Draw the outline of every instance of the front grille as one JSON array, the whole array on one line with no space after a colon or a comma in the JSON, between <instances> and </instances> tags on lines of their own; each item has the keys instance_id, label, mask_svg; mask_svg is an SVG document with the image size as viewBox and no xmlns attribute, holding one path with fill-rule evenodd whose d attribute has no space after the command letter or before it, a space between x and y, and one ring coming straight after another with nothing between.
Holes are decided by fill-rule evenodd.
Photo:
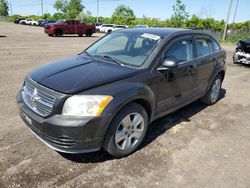
<instances>
[{"instance_id":1,"label":"front grille","mask_svg":"<svg viewBox=\"0 0 250 188\"><path fill-rule=\"evenodd\" d=\"M45 116L49 115L52 111L54 106L55 101L55 97L47 93L46 92L46 91L41 89L41 87L37 88L35 84L29 81L26 81L22 90L22 96L25 103L28 107L36 113L44 117Z\"/></svg>"}]
</instances>

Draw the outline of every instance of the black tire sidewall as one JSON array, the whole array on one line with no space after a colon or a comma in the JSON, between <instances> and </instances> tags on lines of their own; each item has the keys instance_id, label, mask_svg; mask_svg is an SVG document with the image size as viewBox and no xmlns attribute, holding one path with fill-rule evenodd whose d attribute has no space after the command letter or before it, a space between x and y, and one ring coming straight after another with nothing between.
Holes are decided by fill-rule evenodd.
<instances>
[{"instance_id":1,"label":"black tire sidewall","mask_svg":"<svg viewBox=\"0 0 250 188\"><path fill-rule=\"evenodd\" d=\"M110 124L105 136L104 140L104 144L103 147L108 153L117 158L119 158L127 156L137 150L143 141L146 135L148 127L148 115L146 110L140 104L136 103L131 103L126 106L120 111L117 114L113 119ZM129 114L135 112L140 113L144 119L144 131L142 136L138 143L137 142L136 146L128 150L122 150L117 147L115 141L115 136L117 128L124 117Z\"/></svg>"},{"instance_id":2,"label":"black tire sidewall","mask_svg":"<svg viewBox=\"0 0 250 188\"><path fill-rule=\"evenodd\" d=\"M212 88L214 84L217 79L220 79L221 83L220 88L221 91L222 81L222 77L220 74L216 76L211 85L208 91L205 96L201 99L203 103L210 105L212 105L216 103L219 99L219 95L216 101L212 102L211 99L211 94Z\"/></svg>"}]
</instances>

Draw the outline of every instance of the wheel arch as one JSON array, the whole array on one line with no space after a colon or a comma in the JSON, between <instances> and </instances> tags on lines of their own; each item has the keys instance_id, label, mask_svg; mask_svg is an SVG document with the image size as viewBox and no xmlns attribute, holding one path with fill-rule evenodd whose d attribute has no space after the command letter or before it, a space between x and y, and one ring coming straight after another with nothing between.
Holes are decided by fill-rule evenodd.
<instances>
[{"instance_id":1,"label":"wheel arch","mask_svg":"<svg viewBox=\"0 0 250 188\"><path fill-rule=\"evenodd\" d=\"M152 90L148 87L144 85L137 85L137 83L135 88L135 83L133 83L130 87L123 90L119 90L121 91L115 95L113 101L107 107L103 112L103 115L109 117L105 124L104 130L103 132L103 127L98 134L99 135L104 136L103 133L106 132L110 124L116 115L126 106L131 103L136 103L142 106L146 110L148 117L148 123L151 123L153 119L154 112L156 107L155 96Z\"/></svg>"}]
</instances>

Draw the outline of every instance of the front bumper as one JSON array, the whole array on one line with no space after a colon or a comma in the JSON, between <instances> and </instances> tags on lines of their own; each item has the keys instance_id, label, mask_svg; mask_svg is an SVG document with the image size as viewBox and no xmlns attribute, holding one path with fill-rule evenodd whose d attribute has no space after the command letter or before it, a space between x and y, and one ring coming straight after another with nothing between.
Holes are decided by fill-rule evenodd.
<instances>
[{"instance_id":1,"label":"front bumper","mask_svg":"<svg viewBox=\"0 0 250 188\"><path fill-rule=\"evenodd\" d=\"M41 140L50 147L55 150L66 153L83 153L95 151L99 150L101 148L104 136L106 131L107 125L110 120L110 116L90 117L65 116L58 114L52 116L48 118L44 118L40 116L34 112L27 106L23 103L21 92L19 92L17 96L17 102L20 116L25 123L34 134Z\"/></svg>"},{"instance_id":2,"label":"front bumper","mask_svg":"<svg viewBox=\"0 0 250 188\"><path fill-rule=\"evenodd\" d=\"M54 34L54 29L50 28L51 29L46 29L45 27L44 32L47 34Z\"/></svg>"}]
</instances>

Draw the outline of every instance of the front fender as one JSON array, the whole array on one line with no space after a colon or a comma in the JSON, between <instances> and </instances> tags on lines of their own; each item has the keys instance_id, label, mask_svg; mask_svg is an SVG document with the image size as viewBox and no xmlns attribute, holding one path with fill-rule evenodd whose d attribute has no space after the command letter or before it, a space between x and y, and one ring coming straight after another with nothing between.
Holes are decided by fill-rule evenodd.
<instances>
[{"instance_id":1,"label":"front fender","mask_svg":"<svg viewBox=\"0 0 250 188\"><path fill-rule=\"evenodd\" d=\"M113 94L113 99L112 101L103 112L103 116L107 116L111 117L109 122L104 127L106 133L106 131L110 123L117 113L125 106L130 103L135 101L142 100L146 102L150 109L149 120L152 119L153 112L155 111L155 100L156 102L155 96L151 88L144 84L138 83L129 83L120 88L119 90L114 96Z\"/></svg>"}]
</instances>

